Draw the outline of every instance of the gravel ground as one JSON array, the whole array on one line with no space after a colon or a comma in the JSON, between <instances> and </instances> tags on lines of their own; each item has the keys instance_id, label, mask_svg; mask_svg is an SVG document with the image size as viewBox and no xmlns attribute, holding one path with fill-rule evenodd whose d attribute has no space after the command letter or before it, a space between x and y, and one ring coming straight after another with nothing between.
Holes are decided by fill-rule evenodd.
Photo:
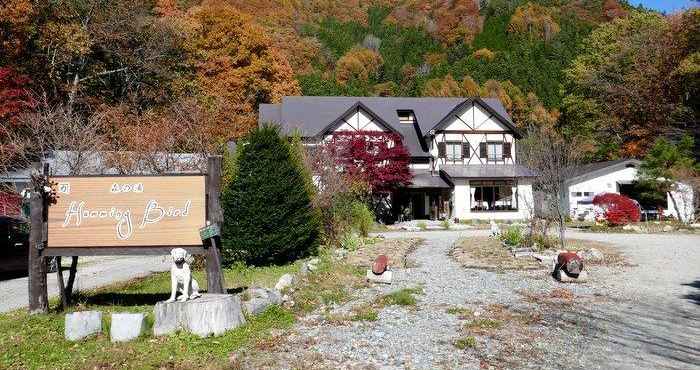
<instances>
[{"instance_id":1,"label":"gravel ground","mask_svg":"<svg viewBox=\"0 0 700 370\"><path fill-rule=\"evenodd\" d=\"M560 284L539 272L526 273L516 272L499 273L461 267L447 255L457 240L489 232L473 230L400 233L384 233L387 238L421 237L426 242L411 255L418 267L394 270L394 283L390 286L380 286L358 292L356 300L333 310L331 314L342 314L385 293L405 287L421 287L424 293L418 296L418 307L389 306L379 311L379 321L354 322L344 325L329 323L319 314L307 316L285 339L290 345L278 351L287 354L273 361L274 367L345 368L477 369L487 367L554 369L634 369L645 368L693 369L700 364L698 312L700 278L697 267L700 263L700 236L667 234L645 235L571 233L570 237L615 243L633 265L622 268L591 267L591 280L584 284ZM495 335L479 336L477 349L458 350L453 344L465 322L446 310L450 307L458 306L484 310L495 304L501 305L511 312L525 316L539 309L543 316L524 330L501 330ZM546 298L557 288L568 288L576 297L572 302ZM531 297L546 297L540 300Z\"/></svg>"},{"instance_id":2,"label":"gravel ground","mask_svg":"<svg viewBox=\"0 0 700 370\"><path fill-rule=\"evenodd\" d=\"M131 279L146 276L154 272L167 271L171 267L165 256L136 256L132 257L80 257L74 287L74 291L88 290ZM0 294L3 298L0 302L0 312L6 312L26 306L28 301L28 281L26 277L0 281ZM55 272L47 275L48 283L49 298L58 296L57 282ZM63 266L69 266L71 258L63 258ZM64 274L64 279L68 278L67 270Z\"/></svg>"}]
</instances>

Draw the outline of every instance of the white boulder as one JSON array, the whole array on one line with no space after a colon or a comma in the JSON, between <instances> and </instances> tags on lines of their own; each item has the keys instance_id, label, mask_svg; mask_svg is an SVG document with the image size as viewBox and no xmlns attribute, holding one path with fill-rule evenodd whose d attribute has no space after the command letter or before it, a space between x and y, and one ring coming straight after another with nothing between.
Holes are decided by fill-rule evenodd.
<instances>
[{"instance_id":1,"label":"white boulder","mask_svg":"<svg viewBox=\"0 0 700 370\"><path fill-rule=\"evenodd\" d=\"M68 314L65 315L64 335L67 340L72 341L77 341L91 335L101 333L102 327L102 313L98 311L81 311Z\"/></svg>"},{"instance_id":2,"label":"white boulder","mask_svg":"<svg viewBox=\"0 0 700 370\"><path fill-rule=\"evenodd\" d=\"M281 291L286 288L292 285L294 279L292 275L287 273L280 277L274 288L279 291Z\"/></svg>"},{"instance_id":3,"label":"white boulder","mask_svg":"<svg viewBox=\"0 0 700 370\"><path fill-rule=\"evenodd\" d=\"M111 316L110 339L113 342L126 342L137 338L144 332L146 327L145 314L141 313L113 313Z\"/></svg>"}]
</instances>

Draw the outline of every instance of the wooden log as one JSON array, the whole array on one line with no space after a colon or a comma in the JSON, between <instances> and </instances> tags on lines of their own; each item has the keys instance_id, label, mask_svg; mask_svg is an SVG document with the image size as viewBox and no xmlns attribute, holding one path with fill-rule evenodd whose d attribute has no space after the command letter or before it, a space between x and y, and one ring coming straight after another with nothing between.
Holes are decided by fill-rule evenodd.
<instances>
[{"instance_id":1,"label":"wooden log","mask_svg":"<svg viewBox=\"0 0 700 370\"><path fill-rule=\"evenodd\" d=\"M208 159L206 186L207 192L207 224L220 224L223 220L223 214L220 203L221 172L222 156L210 156ZM207 282L207 293L221 294L224 293L224 284L221 264L220 247L220 238L214 237L205 242L205 249L208 245L206 256Z\"/></svg>"},{"instance_id":2,"label":"wooden log","mask_svg":"<svg viewBox=\"0 0 700 370\"><path fill-rule=\"evenodd\" d=\"M48 303L47 280L46 272L47 268L45 257L42 254L45 244L46 237L45 232L45 223L48 215L47 204L42 190L38 184L32 183L33 188L30 199L30 216L31 224L29 240L29 244L28 263L29 267L28 282L28 294L29 298L28 307L30 314L48 313ZM48 165L44 165L44 176L48 176ZM34 168L38 170L39 164L35 163Z\"/></svg>"}]
</instances>

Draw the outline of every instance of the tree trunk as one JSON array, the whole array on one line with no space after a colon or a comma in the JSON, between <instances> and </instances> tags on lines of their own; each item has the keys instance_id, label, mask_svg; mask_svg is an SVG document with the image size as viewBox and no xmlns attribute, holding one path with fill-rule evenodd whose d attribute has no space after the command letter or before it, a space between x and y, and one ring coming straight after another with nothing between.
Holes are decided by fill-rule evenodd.
<instances>
[{"instance_id":1,"label":"tree trunk","mask_svg":"<svg viewBox=\"0 0 700 370\"><path fill-rule=\"evenodd\" d=\"M61 256L57 256L56 259L57 271L56 269L57 285L59 294L61 302L60 303L60 310L65 310L68 308L69 304L65 293L65 289L63 276Z\"/></svg>"},{"instance_id":2,"label":"tree trunk","mask_svg":"<svg viewBox=\"0 0 700 370\"><path fill-rule=\"evenodd\" d=\"M559 210L558 215L559 236L560 241L560 245L562 249L565 249L565 220L563 216Z\"/></svg>"},{"instance_id":3,"label":"tree trunk","mask_svg":"<svg viewBox=\"0 0 700 370\"><path fill-rule=\"evenodd\" d=\"M67 299L68 305L72 304L72 295L74 283L77 271L78 256L72 256L71 265L69 269L69 275L68 280L65 287L65 295Z\"/></svg>"},{"instance_id":4,"label":"tree trunk","mask_svg":"<svg viewBox=\"0 0 700 370\"><path fill-rule=\"evenodd\" d=\"M669 191L667 192L672 202L674 209L676 212L677 218L679 222L684 223L684 221L682 217L676 201L671 191Z\"/></svg>"}]
</instances>

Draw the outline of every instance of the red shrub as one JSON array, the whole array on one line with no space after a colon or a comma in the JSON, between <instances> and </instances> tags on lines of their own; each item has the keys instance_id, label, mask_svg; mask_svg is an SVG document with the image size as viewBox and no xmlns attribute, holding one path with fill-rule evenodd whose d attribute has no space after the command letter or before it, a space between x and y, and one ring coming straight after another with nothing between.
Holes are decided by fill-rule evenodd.
<instances>
[{"instance_id":1,"label":"red shrub","mask_svg":"<svg viewBox=\"0 0 700 370\"><path fill-rule=\"evenodd\" d=\"M633 200L623 195L612 193L605 193L594 196L593 203L603 209L605 218L610 225L625 225L634 222L638 222L640 219L640 209L637 203Z\"/></svg>"}]
</instances>

